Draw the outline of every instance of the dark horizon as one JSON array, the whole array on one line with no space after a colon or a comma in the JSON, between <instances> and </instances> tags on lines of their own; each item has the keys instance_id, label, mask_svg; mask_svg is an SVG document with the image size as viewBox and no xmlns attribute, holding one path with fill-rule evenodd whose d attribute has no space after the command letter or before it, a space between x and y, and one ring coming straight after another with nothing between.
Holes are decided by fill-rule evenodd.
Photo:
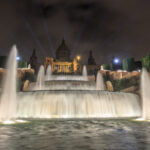
<instances>
[{"instance_id":1,"label":"dark horizon","mask_svg":"<svg viewBox=\"0 0 150 150\"><path fill-rule=\"evenodd\" d=\"M34 48L36 49L39 62L43 62L45 56L50 56L54 57L56 49L60 44L63 38L65 39L66 43L72 52L72 58L80 54L85 64L90 50L93 50L93 56L95 57L97 64L106 63L110 62L113 57L118 57L121 59L127 57L133 57L137 60L150 53L149 47L150 47L149 39L150 33L150 21L149 17L150 13L150 1L146 0L131 0L133 1L119 0L114 1L108 0L83 0L77 1L73 0L69 1L65 0L50 0L52 1L44 0L20 0L2 0L0 7L1 12L0 15L1 22L0 27L0 55L7 55L12 45L16 44L18 48L20 57L27 61L31 55Z\"/></svg>"}]
</instances>

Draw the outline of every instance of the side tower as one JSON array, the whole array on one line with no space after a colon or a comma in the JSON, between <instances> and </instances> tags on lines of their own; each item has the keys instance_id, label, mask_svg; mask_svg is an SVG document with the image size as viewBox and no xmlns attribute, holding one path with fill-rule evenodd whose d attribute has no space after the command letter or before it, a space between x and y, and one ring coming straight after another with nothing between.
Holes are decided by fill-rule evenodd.
<instances>
[{"instance_id":1,"label":"side tower","mask_svg":"<svg viewBox=\"0 0 150 150\"><path fill-rule=\"evenodd\" d=\"M91 50L90 52L89 50L89 52L88 65L96 65L96 63Z\"/></svg>"},{"instance_id":2,"label":"side tower","mask_svg":"<svg viewBox=\"0 0 150 150\"><path fill-rule=\"evenodd\" d=\"M29 64L31 65L31 69L32 67L35 71L36 74L38 70L38 64L37 59L36 50L34 49L28 63Z\"/></svg>"}]
</instances>

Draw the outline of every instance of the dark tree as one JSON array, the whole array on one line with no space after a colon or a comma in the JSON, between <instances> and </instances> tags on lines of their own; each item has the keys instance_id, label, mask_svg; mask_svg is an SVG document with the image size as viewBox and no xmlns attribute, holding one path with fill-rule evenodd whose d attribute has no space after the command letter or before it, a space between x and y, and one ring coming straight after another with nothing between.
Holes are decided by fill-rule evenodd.
<instances>
[{"instance_id":1,"label":"dark tree","mask_svg":"<svg viewBox=\"0 0 150 150\"><path fill-rule=\"evenodd\" d=\"M135 68L135 63L134 58L125 58L125 60L124 58L122 62L123 70L129 71L133 71Z\"/></svg>"},{"instance_id":2,"label":"dark tree","mask_svg":"<svg viewBox=\"0 0 150 150\"><path fill-rule=\"evenodd\" d=\"M150 55L146 55L148 56L142 58L142 67L146 68L149 73L150 71Z\"/></svg>"},{"instance_id":3,"label":"dark tree","mask_svg":"<svg viewBox=\"0 0 150 150\"><path fill-rule=\"evenodd\" d=\"M29 64L31 65L31 69L32 67L35 71L36 74L38 70L38 65L36 53L36 50L34 49L32 54L28 63Z\"/></svg>"}]
</instances>

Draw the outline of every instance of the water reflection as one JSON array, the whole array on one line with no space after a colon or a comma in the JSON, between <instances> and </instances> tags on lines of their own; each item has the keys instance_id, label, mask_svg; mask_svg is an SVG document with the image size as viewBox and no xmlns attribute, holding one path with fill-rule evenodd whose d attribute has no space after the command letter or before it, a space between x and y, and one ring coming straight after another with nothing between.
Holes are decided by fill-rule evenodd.
<instances>
[{"instance_id":1,"label":"water reflection","mask_svg":"<svg viewBox=\"0 0 150 150\"><path fill-rule=\"evenodd\" d=\"M0 126L0 150L13 150L13 148L11 144L11 138L12 138L14 133L16 132L12 130L14 129L13 128L9 128L6 126Z\"/></svg>"},{"instance_id":2,"label":"water reflection","mask_svg":"<svg viewBox=\"0 0 150 150\"><path fill-rule=\"evenodd\" d=\"M54 119L52 120L33 120L25 124L3 125L0 126L0 150L6 149L9 150L42 150L49 150L49 149L53 150L57 149L66 150L107 150L105 149L112 150L150 150L150 128L148 122L138 122L127 120L111 120L89 119L66 119Z\"/></svg>"}]
</instances>

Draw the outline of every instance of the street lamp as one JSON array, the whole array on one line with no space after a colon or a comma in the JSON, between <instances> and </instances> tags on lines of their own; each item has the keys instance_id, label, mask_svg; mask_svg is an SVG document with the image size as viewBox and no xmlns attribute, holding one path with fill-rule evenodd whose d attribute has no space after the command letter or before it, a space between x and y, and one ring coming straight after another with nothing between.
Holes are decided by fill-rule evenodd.
<instances>
[{"instance_id":1,"label":"street lamp","mask_svg":"<svg viewBox=\"0 0 150 150\"><path fill-rule=\"evenodd\" d=\"M16 58L17 61L20 61L21 59L20 55L19 57L18 55Z\"/></svg>"},{"instance_id":2,"label":"street lamp","mask_svg":"<svg viewBox=\"0 0 150 150\"><path fill-rule=\"evenodd\" d=\"M115 63L113 64L119 64L120 63L120 59L118 58L114 58L113 62Z\"/></svg>"},{"instance_id":3,"label":"street lamp","mask_svg":"<svg viewBox=\"0 0 150 150\"><path fill-rule=\"evenodd\" d=\"M77 63L77 72L79 72L80 68L80 61L81 57L79 55L76 57Z\"/></svg>"},{"instance_id":4,"label":"street lamp","mask_svg":"<svg viewBox=\"0 0 150 150\"><path fill-rule=\"evenodd\" d=\"M78 61L82 58L79 56L76 57Z\"/></svg>"}]
</instances>

